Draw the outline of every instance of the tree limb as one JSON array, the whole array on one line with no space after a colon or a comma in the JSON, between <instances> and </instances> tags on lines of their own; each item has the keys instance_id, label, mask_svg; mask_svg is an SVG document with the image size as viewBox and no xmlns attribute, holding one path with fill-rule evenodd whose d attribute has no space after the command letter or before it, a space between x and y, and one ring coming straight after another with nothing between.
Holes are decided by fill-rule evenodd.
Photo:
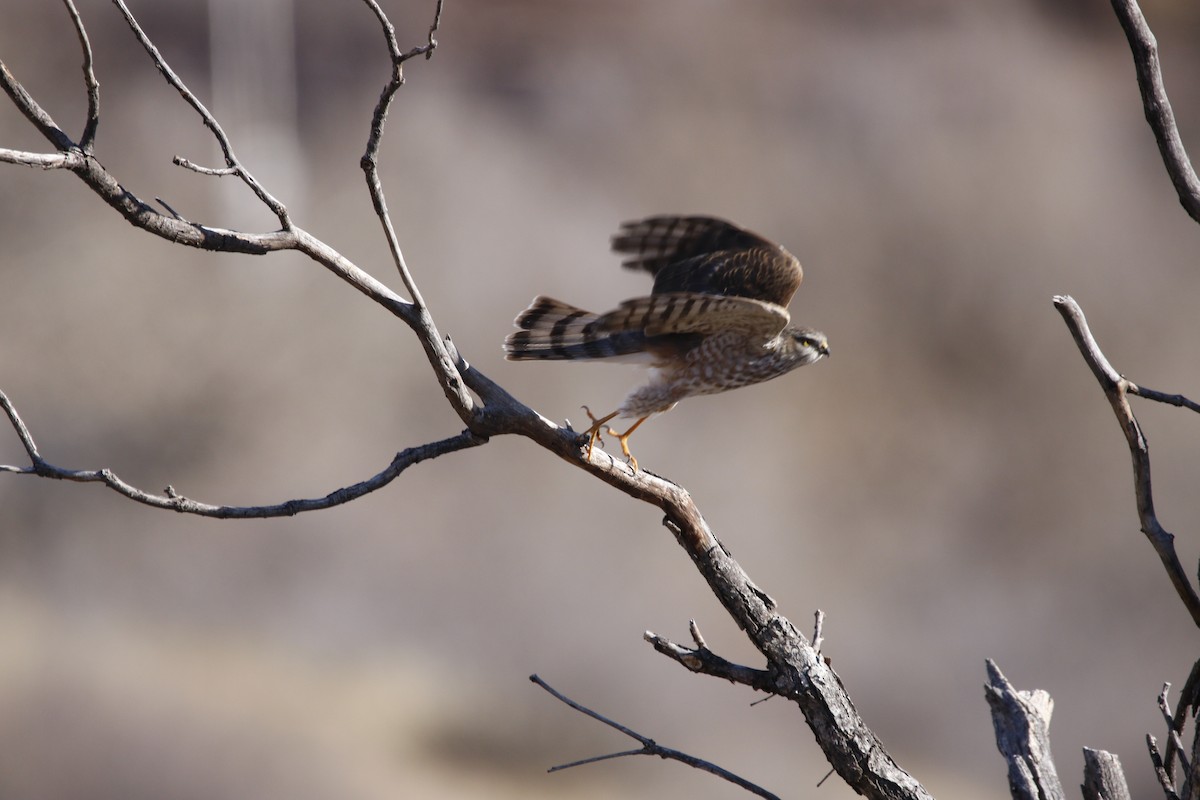
<instances>
[{"instance_id":1,"label":"tree limb","mask_svg":"<svg viewBox=\"0 0 1200 800\"><path fill-rule=\"evenodd\" d=\"M1056 296L1052 301L1063 318L1085 361L1099 382L1127 439L1133 465L1135 495L1141 528L1159 556L1177 593L1197 626L1200 626L1200 598L1180 563L1174 544L1174 536L1162 527L1155 515L1148 443L1129 405L1127 397L1132 384L1115 370L1101 351L1088 326L1082 310L1076 301L1068 296Z\"/></svg>"},{"instance_id":2,"label":"tree limb","mask_svg":"<svg viewBox=\"0 0 1200 800\"><path fill-rule=\"evenodd\" d=\"M168 486L162 495L154 495L129 484L120 478L111 469L75 470L58 467L46 461L40 454L31 434L8 397L0 390L0 408L9 419L31 460L31 466L27 467L0 464L0 471L78 482L99 482L125 497L148 506L212 518L239 519L293 516L299 513L324 509L343 504L386 486L410 466L448 453L483 444L487 441L467 430L453 437L407 449L397 454L387 468L370 478L336 490L321 498L289 500L275 505L253 506L210 505L187 498Z\"/></svg>"},{"instance_id":3,"label":"tree limb","mask_svg":"<svg viewBox=\"0 0 1200 800\"><path fill-rule=\"evenodd\" d=\"M718 776L752 793L769 800L780 800L777 796L729 771L714 764L682 752L660 745L650 738L642 735L572 700L551 687L537 675L530 675L530 680L561 702L641 743L643 748L592 757L552 767L548 771L553 772L604 760L634 755L648 755L678 761L692 767Z\"/></svg>"},{"instance_id":4,"label":"tree limb","mask_svg":"<svg viewBox=\"0 0 1200 800\"><path fill-rule=\"evenodd\" d=\"M1200 223L1200 181L1193 168L1179 134L1172 108L1164 86L1160 67L1157 42L1135 0L1111 0L1113 8L1127 38L1133 57L1139 89L1143 102L1145 116L1153 132L1165 166L1183 207L1194 220Z\"/></svg>"}]
</instances>

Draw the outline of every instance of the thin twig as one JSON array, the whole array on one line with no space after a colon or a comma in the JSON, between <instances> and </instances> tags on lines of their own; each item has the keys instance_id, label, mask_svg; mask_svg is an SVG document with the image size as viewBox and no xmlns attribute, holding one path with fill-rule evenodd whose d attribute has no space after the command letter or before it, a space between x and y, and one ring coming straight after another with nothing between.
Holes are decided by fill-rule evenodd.
<instances>
[{"instance_id":1,"label":"thin twig","mask_svg":"<svg viewBox=\"0 0 1200 800\"><path fill-rule=\"evenodd\" d=\"M1151 400L1189 409L1196 412L1200 412L1200 404L1199 404L1180 394L1169 394L1145 388L1131 382L1127 382L1127 392Z\"/></svg>"},{"instance_id":2,"label":"thin twig","mask_svg":"<svg viewBox=\"0 0 1200 800\"><path fill-rule=\"evenodd\" d=\"M689 632L697 648L707 649L707 645L705 640L700 631L698 624L695 619L689 619Z\"/></svg>"},{"instance_id":3,"label":"thin twig","mask_svg":"<svg viewBox=\"0 0 1200 800\"><path fill-rule=\"evenodd\" d=\"M1127 38L1132 54L1146 119L1152 129L1165 166L1183 207L1194 220L1200 223L1200 181L1192 166L1180 136L1161 73L1157 42L1135 0L1112 0L1112 6Z\"/></svg>"},{"instance_id":4,"label":"thin twig","mask_svg":"<svg viewBox=\"0 0 1200 800\"><path fill-rule=\"evenodd\" d=\"M436 34L440 26L443 9L443 0L437 0L434 19L429 29L426 43L412 48L397 59L400 63L423 54L427 61L431 58L438 44Z\"/></svg>"},{"instance_id":5,"label":"thin twig","mask_svg":"<svg viewBox=\"0 0 1200 800\"><path fill-rule=\"evenodd\" d=\"M814 625L812 641L812 646L815 651L820 652L823 641L823 625L825 614L822 609L817 609L814 613Z\"/></svg>"},{"instance_id":6,"label":"thin twig","mask_svg":"<svg viewBox=\"0 0 1200 800\"><path fill-rule=\"evenodd\" d=\"M92 49L83 22L72 0L63 0L76 31L83 54L83 63L82 67L88 100L87 115L84 129L79 142L80 149L89 155L93 152L94 142L99 122L99 84L95 76Z\"/></svg>"},{"instance_id":7,"label":"thin twig","mask_svg":"<svg viewBox=\"0 0 1200 800\"><path fill-rule=\"evenodd\" d=\"M172 162L176 165L181 167L204 175L220 177L239 174L237 169L233 167L217 168L206 167L198 165L183 157L179 156L174 156Z\"/></svg>"},{"instance_id":8,"label":"thin twig","mask_svg":"<svg viewBox=\"0 0 1200 800\"><path fill-rule=\"evenodd\" d=\"M1165 682L1157 700L1158 707L1168 727L1168 741L1163 757L1164 767L1170 775L1174 773L1174 761L1177 756L1185 774L1190 772L1190 767L1180 735L1183 726L1176 724L1175 716L1169 704L1168 695L1171 686L1170 682Z\"/></svg>"},{"instance_id":9,"label":"thin twig","mask_svg":"<svg viewBox=\"0 0 1200 800\"><path fill-rule=\"evenodd\" d=\"M378 158L388 112L395 95L404 83L403 62L416 53L403 54L400 50L394 27L376 0L364 0L378 21L384 34L392 65L391 75L382 92L372 115L366 149L360 161L375 212L382 226L389 251L413 306L414 317L410 322L421 341L431 365L437 374L445 396L464 422L471 425L474 409L474 401L464 384L459 367L466 364L450 352L438 330L406 262L388 208L378 168ZM439 0L424 50L416 49L430 57L436 45L434 35L440 23L443 3Z\"/></svg>"},{"instance_id":10,"label":"thin twig","mask_svg":"<svg viewBox=\"0 0 1200 800\"><path fill-rule=\"evenodd\" d=\"M724 779L756 795L773 800L778 800L777 796L729 771L709 762L674 749L663 747L650 738L642 735L572 700L551 687L535 673L529 679L564 704L618 731L642 744L642 748L584 759L550 768L550 772L613 758L635 755L648 755L678 761L694 768L708 772Z\"/></svg>"},{"instance_id":11,"label":"thin twig","mask_svg":"<svg viewBox=\"0 0 1200 800\"><path fill-rule=\"evenodd\" d=\"M1153 735L1147 734L1146 740L1151 762L1160 785L1169 800L1180 800L1178 793L1170 774L1166 769L1161 755L1158 749L1156 740Z\"/></svg>"},{"instance_id":12,"label":"thin twig","mask_svg":"<svg viewBox=\"0 0 1200 800\"><path fill-rule=\"evenodd\" d=\"M234 153L231 141L213 115L170 67L160 52L143 30L123 0L113 0L125 18L126 22L143 48L150 56L158 70L167 81L198 114L217 140L227 164L271 211L278 219L283 230L292 230L292 224L286 207L264 188L244 166Z\"/></svg>"},{"instance_id":13,"label":"thin twig","mask_svg":"<svg viewBox=\"0 0 1200 800\"><path fill-rule=\"evenodd\" d=\"M28 467L0 464L0 471L77 482L97 482L130 499L148 506L212 518L235 519L285 517L341 505L382 488L394 480L410 466L450 453L485 443L486 439L477 436L468 430L452 437L407 449L397 454L386 468L370 478L336 490L320 498L290 500L271 505L251 506L210 505L187 498L168 486L163 495L149 493L124 481L109 469L85 470L64 469L49 463L42 457L30 432L7 395L0 391L0 408L7 417L26 451L31 463Z\"/></svg>"},{"instance_id":14,"label":"thin twig","mask_svg":"<svg viewBox=\"0 0 1200 800\"><path fill-rule=\"evenodd\" d=\"M1068 296L1056 296L1052 301L1063 318L1085 361L1099 382L1127 439L1133 465L1135 495L1142 530L1159 556L1175 589L1196 625L1200 627L1200 598L1178 558L1174 543L1174 535L1165 530L1158 521L1154 508L1148 443L1129 404L1127 396L1131 384L1115 370L1098 346L1088 326L1082 310L1076 301Z\"/></svg>"},{"instance_id":15,"label":"thin twig","mask_svg":"<svg viewBox=\"0 0 1200 800\"><path fill-rule=\"evenodd\" d=\"M379 151L389 110L396 94L404 83L403 64L407 57L400 50L394 27L376 0L364 0L379 22L384 34L392 65L392 73L380 96L372 115L366 150L359 163L365 174L375 211L383 227L391 255L407 291L417 309L423 309L425 305L405 260L388 209L378 170ZM441 15L440 1L435 14L435 22L429 34L431 40ZM427 53L432 55L432 46Z\"/></svg>"}]
</instances>

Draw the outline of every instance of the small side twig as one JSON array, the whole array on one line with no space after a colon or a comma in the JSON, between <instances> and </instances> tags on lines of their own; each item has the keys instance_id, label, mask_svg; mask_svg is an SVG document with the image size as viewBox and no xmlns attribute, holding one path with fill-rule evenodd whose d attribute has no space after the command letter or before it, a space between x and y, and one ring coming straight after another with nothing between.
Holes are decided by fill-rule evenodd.
<instances>
[{"instance_id":1,"label":"small side twig","mask_svg":"<svg viewBox=\"0 0 1200 800\"><path fill-rule=\"evenodd\" d=\"M245 167L235 155L231 141L215 117L172 69L164 57L141 27L123 0L112 0L125 18L126 23L165 79L200 116L205 126L209 128L220 146L227 165L277 217L283 230L289 231L293 228L287 208L269 192Z\"/></svg>"},{"instance_id":2,"label":"small side twig","mask_svg":"<svg viewBox=\"0 0 1200 800\"><path fill-rule=\"evenodd\" d=\"M602 755L579 760L550 768L547 772L554 772L582 765L615 758L636 755L649 755L671 760L675 760L697 769L708 772L730 782L751 793L770 800L780 800L777 796L729 771L709 762L671 748L663 747L650 738L642 735L572 700L551 687L537 675L530 675L530 680L561 702L641 743L642 748Z\"/></svg>"},{"instance_id":3,"label":"small side twig","mask_svg":"<svg viewBox=\"0 0 1200 800\"><path fill-rule=\"evenodd\" d=\"M689 648L647 630L643 635L644 640L652 645L656 651L670 658L693 672L725 679L732 683L744 685L768 693L775 693L774 674L768 670L760 670L731 662L717 655L702 644L694 648Z\"/></svg>"},{"instance_id":4,"label":"small side twig","mask_svg":"<svg viewBox=\"0 0 1200 800\"><path fill-rule=\"evenodd\" d=\"M1168 800L1180 800L1178 793L1170 774L1167 770L1157 746L1156 737L1147 733L1146 740L1151 762L1155 771L1156 777Z\"/></svg>"},{"instance_id":5,"label":"small side twig","mask_svg":"<svg viewBox=\"0 0 1200 800\"><path fill-rule=\"evenodd\" d=\"M697 623L695 619L689 619L689 632L695 644L699 648L707 649L707 644L701 633Z\"/></svg>"},{"instance_id":6,"label":"small side twig","mask_svg":"<svg viewBox=\"0 0 1200 800\"><path fill-rule=\"evenodd\" d=\"M823 625L825 614L822 609L817 609L814 613L814 625L812 641L812 646L815 651L820 653L823 642Z\"/></svg>"},{"instance_id":7,"label":"small side twig","mask_svg":"<svg viewBox=\"0 0 1200 800\"><path fill-rule=\"evenodd\" d=\"M1191 410L1200 413L1200 404L1199 404L1180 394L1170 394L1142 387L1131 382L1127 382L1127 392L1147 399Z\"/></svg>"},{"instance_id":8,"label":"small side twig","mask_svg":"<svg viewBox=\"0 0 1200 800\"><path fill-rule=\"evenodd\" d=\"M1055 296L1052 301L1065 322L1085 361L1099 382L1125 435L1132 458L1136 501L1142 531L1148 538L1161 560L1176 591L1196 625L1200 628L1200 597L1179 560L1174 543L1174 536L1162 527L1155 514L1151 477L1151 467L1148 442L1128 402L1132 384L1115 369L1101 351L1088 326L1082 310L1076 301L1069 296Z\"/></svg>"},{"instance_id":9,"label":"small side twig","mask_svg":"<svg viewBox=\"0 0 1200 800\"><path fill-rule=\"evenodd\" d=\"M63 0L72 20L83 54L83 62L82 67L88 102L85 126L79 142L79 147L84 153L92 154L99 121L99 84L95 76L92 50L88 36L79 13L72 0Z\"/></svg>"},{"instance_id":10,"label":"small side twig","mask_svg":"<svg viewBox=\"0 0 1200 800\"><path fill-rule=\"evenodd\" d=\"M221 176L238 175L237 169L232 167L218 168L205 167L194 163L188 159L180 156L175 156L171 161L176 165L203 175L223 177Z\"/></svg>"}]
</instances>

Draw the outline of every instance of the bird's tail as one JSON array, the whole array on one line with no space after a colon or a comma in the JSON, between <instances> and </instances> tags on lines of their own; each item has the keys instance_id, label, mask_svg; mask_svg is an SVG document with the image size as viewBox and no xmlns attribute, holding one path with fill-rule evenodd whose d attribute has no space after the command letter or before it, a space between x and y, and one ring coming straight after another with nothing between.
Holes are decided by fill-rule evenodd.
<instances>
[{"instance_id":1,"label":"bird's tail","mask_svg":"<svg viewBox=\"0 0 1200 800\"><path fill-rule=\"evenodd\" d=\"M556 360L613 358L644 353L646 337L641 331L614 331L601 329L601 316L544 296L538 296L513 322L520 330L511 333L503 344L508 360Z\"/></svg>"}]
</instances>

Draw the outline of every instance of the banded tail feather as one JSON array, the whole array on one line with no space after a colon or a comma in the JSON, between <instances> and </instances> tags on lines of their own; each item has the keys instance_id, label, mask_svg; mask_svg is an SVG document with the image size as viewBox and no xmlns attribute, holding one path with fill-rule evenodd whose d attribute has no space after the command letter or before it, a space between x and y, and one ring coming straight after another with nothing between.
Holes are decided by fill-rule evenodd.
<instances>
[{"instance_id":1,"label":"banded tail feather","mask_svg":"<svg viewBox=\"0 0 1200 800\"><path fill-rule=\"evenodd\" d=\"M545 296L538 296L517 318L514 323L520 330L510 333L503 344L507 360L560 360L613 358L644 353L647 337L640 331L612 331L603 329L601 316Z\"/></svg>"}]
</instances>

